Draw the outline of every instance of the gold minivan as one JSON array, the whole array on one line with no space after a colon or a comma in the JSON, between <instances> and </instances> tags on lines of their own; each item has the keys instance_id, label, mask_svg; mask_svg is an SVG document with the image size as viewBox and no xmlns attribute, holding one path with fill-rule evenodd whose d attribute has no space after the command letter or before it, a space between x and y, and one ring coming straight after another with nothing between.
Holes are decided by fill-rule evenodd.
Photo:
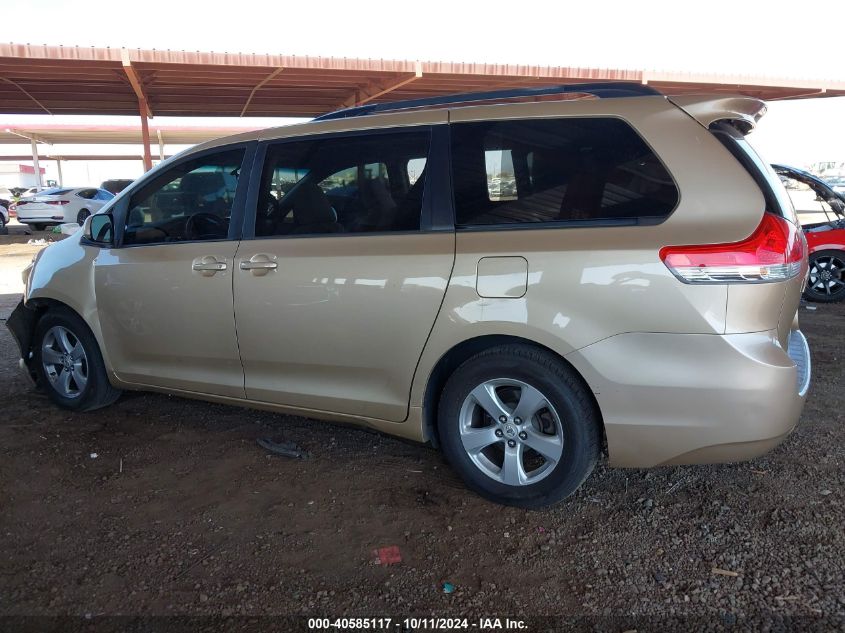
<instances>
[{"instance_id":1,"label":"gold minivan","mask_svg":"<svg viewBox=\"0 0 845 633\"><path fill-rule=\"evenodd\" d=\"M439 447L470 488L500 503L536 508L567 497L588 477L602 451L614 466L642 467L749 459L774 447L791 431L800 416L810 379L810 354L796 318L807 269L805 240L781 181L744 140L766 108L760 100L744 97L668 97L637 84L590 84L367 105L326 115L311 122L208 142L167 160L123 191L74 235L43 250L25 273L26 295L8 322L22 350L22 365L59 406L87 411L113 403L124 389L156 391L358 424Z\"/></svg>"}]
</instances>

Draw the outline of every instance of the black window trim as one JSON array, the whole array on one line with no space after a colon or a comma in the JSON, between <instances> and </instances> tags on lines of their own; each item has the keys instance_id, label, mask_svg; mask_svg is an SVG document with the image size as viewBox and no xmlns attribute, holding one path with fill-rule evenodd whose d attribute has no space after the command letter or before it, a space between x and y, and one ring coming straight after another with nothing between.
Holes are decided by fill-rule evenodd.
<instances>
[{"instance_id":1,"label":"black window trim","mask_svg":"<svg viewBox=\"0 0 845 633\"><path fill-rule=\"evenodd\" d=\"M793 214L789 214L789 209L783 208L786 202L792 205L791 199L787 192L787 199L782 202L775 189L769 175L764 171L766 165L770 167L752 146L751 148L763 169L755 163L754 157L748 154L741 146L739 141L747 141L744 134L728 121L719 121L712 123L709 129L712 134L731 154L749 175L758 187L763 196L766 208L791 223L800 225L797 215L797 211L793 208Z\"/></svg>"},{"instance_id":2,"label":"black window trim","mask_svg":"<svg viewBox=\"0 0 845 633\"><path fill-rule=\"evenodd\" d=\"M454 213L450 179L451 169L449 161L449 125L445 122L403 126L365 129L321 134L300 135L279 139L269 139L260 142L256 150L245 209L241 241L288 239L370 238L384 236L418 235L435 232L454 231ZM402 133L427 131L430 137L426 168L432 167L426 178L420 220L420 228L416 230L360 232L348 233L324 233L256 236L255 231L258 203L268 147L290 143Z\"/></svg>"},{"instance_id":3,"label":"black window trim","mask_svg":"<svg viewBox=\"0 0 845 633\"><path fill-rule=\"evenodd\" d=\"M221 145L184 155L178 155L162 163L139 178L113 198L114 204L106 213L111 213L114 221L114 238L112 246L85 240L86 245L111 248L136 248L172 245L237 241L241 239L243 222L244 206L249 191L257 144L256 140L232 144ZM162 242L131 244L123 244L125 225L129 209L129 203L134 193L166 171L183 164L213 155L240 149L244 149L237 189L230 216L229 233L226 238L199 240L186 240L175 242Z\"/></svg>"},{"instance_id":4,"label":"black window trim","mask_svg":"<svg viewBox=\"0 0 845 633\"><path fill-rule=\"evenodd\" d=\"M496 224L458 224L456 203L454 199L454 188L449 184L452 197L453 221L456 232L467 233L495 231L594 228L642 226L657 226L667 221L676 211L682 202L683 192L670 168L648 140L644 137L633 123L624 117L616 114L579 114L577 115L523 116L495 119L474 119L449 122L450 129L456 125L486 122L490 121L503 122L541 120L588 119L615 119L625 123L654 155L670 177L678 194L676 203L665 216L642 216L634 218L604 218L547 222L502 223ZM451 141L448 153L451 161ZM452 172L450 164L450 177Z\"/></svg>"}]
</instances>

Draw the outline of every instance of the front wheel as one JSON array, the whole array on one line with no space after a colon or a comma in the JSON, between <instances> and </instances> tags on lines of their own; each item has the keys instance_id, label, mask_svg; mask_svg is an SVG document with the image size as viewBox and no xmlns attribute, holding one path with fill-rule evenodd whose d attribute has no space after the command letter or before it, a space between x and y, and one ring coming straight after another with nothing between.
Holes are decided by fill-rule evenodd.
<instances>
[{"instance_id":1,"label":"front wheel","mask_svg":"<svg viewBox=\"0 0 845 633\"><path fill-rule=\"evenodd\" d=\"M835 302L845 299L845 252L833 250L824 250L811 254L809 261L809 272L807 284L804 294L806 299L819 302Z\"/></svg>"},{"instance_id":2,"label":"front wheel","mask_svg":"<svg viewBox=\"0 0 845 633\"><path fill-rule=\"evenodd\" d=\"M81 209L77 215L76 222L81 226L85 221L91 214L88 209Z\"/></svg>"},{"instance_id":3,"label":"front wheel","mask_svg":"<svg viewBox=\"0 0 845 633\"><path fill-rule=\"evenodd\" d=\"M81 318L68 309L56 308L49 311L38 321L35 332L33 362L39 381L53 402L65 408L84 411L107 406L117 400L121 392L112 387L107 378L107 372L96 340L88 327Z\"/></svg>"},{"instance_id":4,"label":"front wheel","mask_svg":"<svg viewBox=\"0 0 845 633\"><path fill-rule=\"evenodd\" d=\"M471 489L494 502L528 508L537 508L560 501L575 491L593 470L600 451L600 425L598 413L589 391L574 371L549 351L522 345L505 345L482 352L463 363L448 380L441 397L438 415L438 429L445 456Z\"/></svg>"}]
</instances>

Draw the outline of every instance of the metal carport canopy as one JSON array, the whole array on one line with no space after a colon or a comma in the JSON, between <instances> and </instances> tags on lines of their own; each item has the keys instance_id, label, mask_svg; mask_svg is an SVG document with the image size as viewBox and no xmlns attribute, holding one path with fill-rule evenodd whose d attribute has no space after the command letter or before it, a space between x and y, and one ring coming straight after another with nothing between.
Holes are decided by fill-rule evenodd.
<instances>
[{"instance_id":1,"label":"metal carport canopy","mask_svg":"<svg viewBox=\"0 0 845 633\"><path fill-rule=\"evenodd\" d=\"M654 72L638 70L366 59L257 54L55 46L20 44L0 44L0 113L98 114L121 115L144 113L150 116L255 116L310 117L357 104L436 96L450 93L592 81L627 81L645 83L666 94L713 93L743 94L768 100L845 95L845 82L806 79Z\"/></svg>"},{"instance_id":2,"label":"metal carport canopy","mask_svg":"<svg viewBox=\"0 0 845 633\"><path fill-rule=\"evenodd\" d=\"M48 145L75 144L138 144L142 142L140 128L136 125L98 125L33 123L5 123L0 117L0 144L29 144L31 140ZM232 126L188 126L150 123L149 131L154 142L164 145L192 145L209 140L256 129L256 125Z\"/></svg>"}]
</instances>

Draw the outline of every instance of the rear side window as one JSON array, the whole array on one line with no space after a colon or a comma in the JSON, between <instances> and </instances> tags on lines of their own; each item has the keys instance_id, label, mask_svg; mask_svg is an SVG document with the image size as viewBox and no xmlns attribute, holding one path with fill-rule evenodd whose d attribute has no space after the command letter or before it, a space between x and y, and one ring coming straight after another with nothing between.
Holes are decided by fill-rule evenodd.
<instances>
[{"instance_id":1,"label":"rear side window","mask_svg":"<svg viewBox=\"0 0 845 633\"><path fill-rule=\"evenodd\" d=\"M426 130L365 134L332 138L318 138L274 144L268 148L256 218L255 233L256 237L367 233L419 230L425 185L425 164L430 142L430 132Z\"/></svg>"},{"instance_id":2,"label":"rear side window","mask_svg":"<svg viewBox=\"0 0 845 633\"><path fill-rule=\"evenodd\" d=\"M614 118L564 118L554 119L459 123L452 126L452 161L457 226L465 226L622 220L628 222L647 218L661 220L670 214L678 202L679 194L672 178L657 156L626 122Z\"/></svg>"}]
</instances>

